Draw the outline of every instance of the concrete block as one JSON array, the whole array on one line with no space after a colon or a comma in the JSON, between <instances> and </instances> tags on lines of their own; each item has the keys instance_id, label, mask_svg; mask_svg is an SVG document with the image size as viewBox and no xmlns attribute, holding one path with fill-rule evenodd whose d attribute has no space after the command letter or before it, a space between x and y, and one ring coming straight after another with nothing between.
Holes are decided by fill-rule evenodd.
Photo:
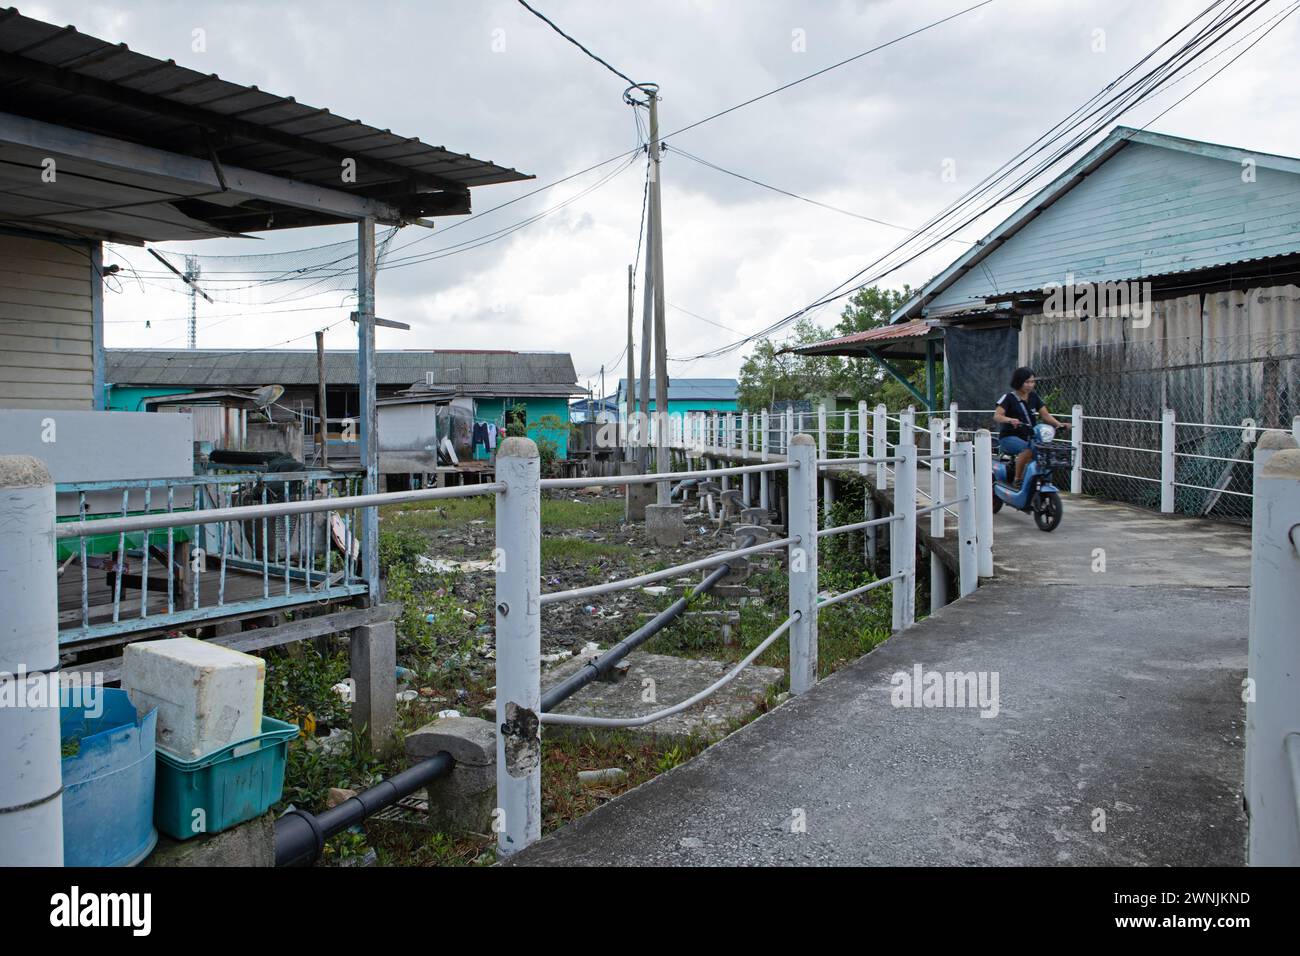
<instances>
[{"instance_id":1,"label":"concrete block","mask_svg":"<svg viewBox=\"0 0 1300 956\"><path fill-rule=\"evenodd\" d=\"M429 824L445 833L471 832L490 833L496 801L496 728L494 722L472 717L449 717L432 722L406 737L405 746L410 761L426 759L442 751L450 753L457 762L451 773L431 783L427 789Z\"/></svg>"},{"instance_id":2,"label":"concrete block","mask_svg":"<svg viewBox=\"0 0 1300 956\"><path fill-rule=\"evenodd\" d=\"M395 625L390 621L357 626L350 631L351 674L355 684L355 698L352 709L352 721L354 733L365 734L371 749L382 750L388 746L395 723L396 671L396 640Z\"/></svg>"},{"instance_id":3,"label":"concrete block","mask_svg":"<svg viewBox=\"0 0 1300 956\"><path fill-rule=\"evenodd\" d=\"M140 865L151 867L274 867L274 815L269 813L217 834L201 834L185 841L178 841L160 833L154 852Z\"/></svg>"},{"instance_id":4,"label":"concrete block","mask_svg":"<svg viewBox=\"0 0 1300 956\"><path fill-rule=\"evenodd\" d=\"M123 654L122 686L139 713L157 707L157 746L188 761L261 733L266 664L258 657L188 637L129 644Z\"/></svg>"},{"instance_id":5,"label":"concrete block","mask_svg":"<svg viewBox=\"0 0 1300 956\"><path fill-rule=\"evenodd\" d=\"M626 502L626 517L628 521L645 521L646 508L654 503L656 499L656 490L652 484L637 483L627 485Z\"/></svg>"},{"instance_id":6,"label":"concrete block","mask_svg":"<svg viewBox=\"0 0 1300 956\"><path fill-rule=\"evenodd\" d=\"M660 546L667 546L679 544L685 539L686 531L682 506L678 504L660 505L655 504L646 506L645 515L647 537L653 543Z\"/></svg>"},{"instance_id":7,"label":"concrete block","mask_svg":"<svg viewBox=\"0 0 1300 956\"><path fill-rule=\"evenodd\" d=\"M766 509L759 507L751 507L743 509L740 513L740 520L744 525L759 526L765 525L768 520L768 515Z\"/></svg>"}]
</instances>

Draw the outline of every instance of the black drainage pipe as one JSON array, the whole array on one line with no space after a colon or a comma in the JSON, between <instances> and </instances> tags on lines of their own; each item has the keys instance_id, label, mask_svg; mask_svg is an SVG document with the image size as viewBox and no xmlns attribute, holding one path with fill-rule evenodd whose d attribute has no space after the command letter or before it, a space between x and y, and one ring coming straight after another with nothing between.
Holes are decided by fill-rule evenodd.
<instances>
[{"instance_id":1,"label":"black drainage pipe","mask_svg":"<svg viewBox=\"0 0 1300 956\"><path fill-rule=\"evenodd\" d=\"M708 592L730 573L730 566L724 563L712 572L698 585L678 599L645 624L603 654L589 661L575 673L543 693L541 700L541 712L548 712L587 685L607 675L618 662L678 618L686 609L691 599ZM747 537L737 545L739 550L755 544L755 538Z\"/></svg>"},{"instance_id":2,"label":"black drainage pipe","mask_svg":"<svg viewBox=\"0 0 1300 956\"><path fill-rule=\"evenodd\" d=\"M275 863L276 867L312 865L323 850L325 840L355 825L376 812L389 806L450 772L455 764L450 753L443 751L406 769L318 815L299 809L292 810L277 820L274 829Z\"/></svg>"}]
</instances>

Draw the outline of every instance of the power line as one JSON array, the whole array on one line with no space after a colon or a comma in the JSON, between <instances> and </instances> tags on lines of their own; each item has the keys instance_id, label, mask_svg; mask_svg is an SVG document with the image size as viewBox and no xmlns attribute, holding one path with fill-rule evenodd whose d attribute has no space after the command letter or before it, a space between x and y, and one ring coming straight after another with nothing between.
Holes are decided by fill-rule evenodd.
<instances>
[{"instance_id":1,"label":"power line","mask_svg":"<svg viewBox=\"0 0 1300 956\"><path fill-rule=\"evenodd\" d=\"M858 291L912 261L939 244L939 239L901 260L890 263L886 268L860 283L847 288L871 269L903 250L927 230L935 228L1027 163L1051 144L1087 123L1089 127L1060 148L999 195L1017 191L1088 141L1115 116L1133 108L1175 82L1172 78L1257 11L1266 0L1251 9L1247 0L1218 15L1155 68L1085 115L1081 115L1159 51L1225 1L1216 0L1076 110L1018 153L955 202L933 217L916 232L817 300L754 334L732 343L679 361L691 361L723 355L759 338L767 337L791 322L825 305ZM944 239L975 221L993 206L987 203L943 235Z\"/></svg>"},{"instance_id":2,"label":"power line","mask_svg":"<svg viewBox=\"0 0 1300 956\"><path fill-rule=\"evenodd\" d=\"M630 86L637 86L637 83L624 73L616 69L573 37L566 33L547 17L523 0L518 0L521 6L548 25L554 31L579 49L590 58L604 67L609 71L627 82Z\"/></svg>"}]
</instances>

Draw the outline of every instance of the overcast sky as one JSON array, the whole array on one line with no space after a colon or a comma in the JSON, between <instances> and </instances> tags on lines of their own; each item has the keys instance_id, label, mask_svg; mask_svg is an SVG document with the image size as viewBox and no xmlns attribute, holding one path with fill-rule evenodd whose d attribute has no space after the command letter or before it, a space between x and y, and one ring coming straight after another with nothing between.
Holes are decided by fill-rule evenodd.
<instances>
[{"instance_id":1,"label":"overcast sky","mask_svg":"<svg viewBox=\"0 0 1300 956\"><path fill-rule=\"evenodd\" d=\"M632 111L620 100L624 84L511 0L232 3L49 0L20 6L22 12L201 70L536 175L537 181L474 190L476 213L631 148L638 142ZM901 226L918 225L1080 104L1206 5L1207 0L998 0L975 12L668 140L710 162L825 203ZM605 362L608 382L619 377L626 334L626 270L637 246L644 168L640 160L605 185L516 233L478 249L379 273L377 312L413 325L411 331L378 330L380 348L503 348L569 351L584 386ZM661 128L672 130L964 8L975 0L656 0L652 3L538 0L533 4L623 73L662 86ZM906 233L786 198L669 153L662 168L669 354L686 357L733 341L808 303L885 251ZM1300 155L1297 16L1289 19L1222 75L1151 126L1153 130L1281 154ZM200 303L200 347L263 347L306 335L288 347L311 347L310 332L343 319L353 306L342 292L302 300L293 289L222 293L227 302ZM146 274L148 287L124 277L121 292L106 296L108 346L183 347L188 300L179 285ZM447 232L408 227L392 243L430 251L511 225L574 195L616 167L609 167ZM173 251L230 254L301 248L354 237L354 228L263 233L262 238L165 245ZM885 281L921 283L965 248L950 242ZM674 376L735 376L743 352L705 361L669 363ZM1211 67L1122 120L1140 127L1212 72ZM355 332L343 321L326 336L330 348L352 347ZM159 268L147 255L124 253L141 271ZM988 221L962 234L974 240L995 223ZM193 51L194 30L203 29L206 50ZM829 327L836 309L816 316Z\"/></svg>"}]
</instances>

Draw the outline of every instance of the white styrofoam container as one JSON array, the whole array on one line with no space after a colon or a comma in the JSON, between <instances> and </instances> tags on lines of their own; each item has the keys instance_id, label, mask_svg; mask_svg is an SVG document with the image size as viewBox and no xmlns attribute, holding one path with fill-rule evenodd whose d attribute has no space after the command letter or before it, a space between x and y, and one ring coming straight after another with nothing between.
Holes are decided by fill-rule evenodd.
<instances>
[{"instance_id":1,"label":"white styrofoam container","mask_svg":"<svg viewBox=\"0 0 1300 956\"><path fill-rule=\"evenodd\" d=\"M152 707L157 707L157 746L182 759L192 760L261 732L265 678L263 659L191 637L132 643L125 648L121 683L138 712L145 713Z\"/></svg>"}]
</instances>

